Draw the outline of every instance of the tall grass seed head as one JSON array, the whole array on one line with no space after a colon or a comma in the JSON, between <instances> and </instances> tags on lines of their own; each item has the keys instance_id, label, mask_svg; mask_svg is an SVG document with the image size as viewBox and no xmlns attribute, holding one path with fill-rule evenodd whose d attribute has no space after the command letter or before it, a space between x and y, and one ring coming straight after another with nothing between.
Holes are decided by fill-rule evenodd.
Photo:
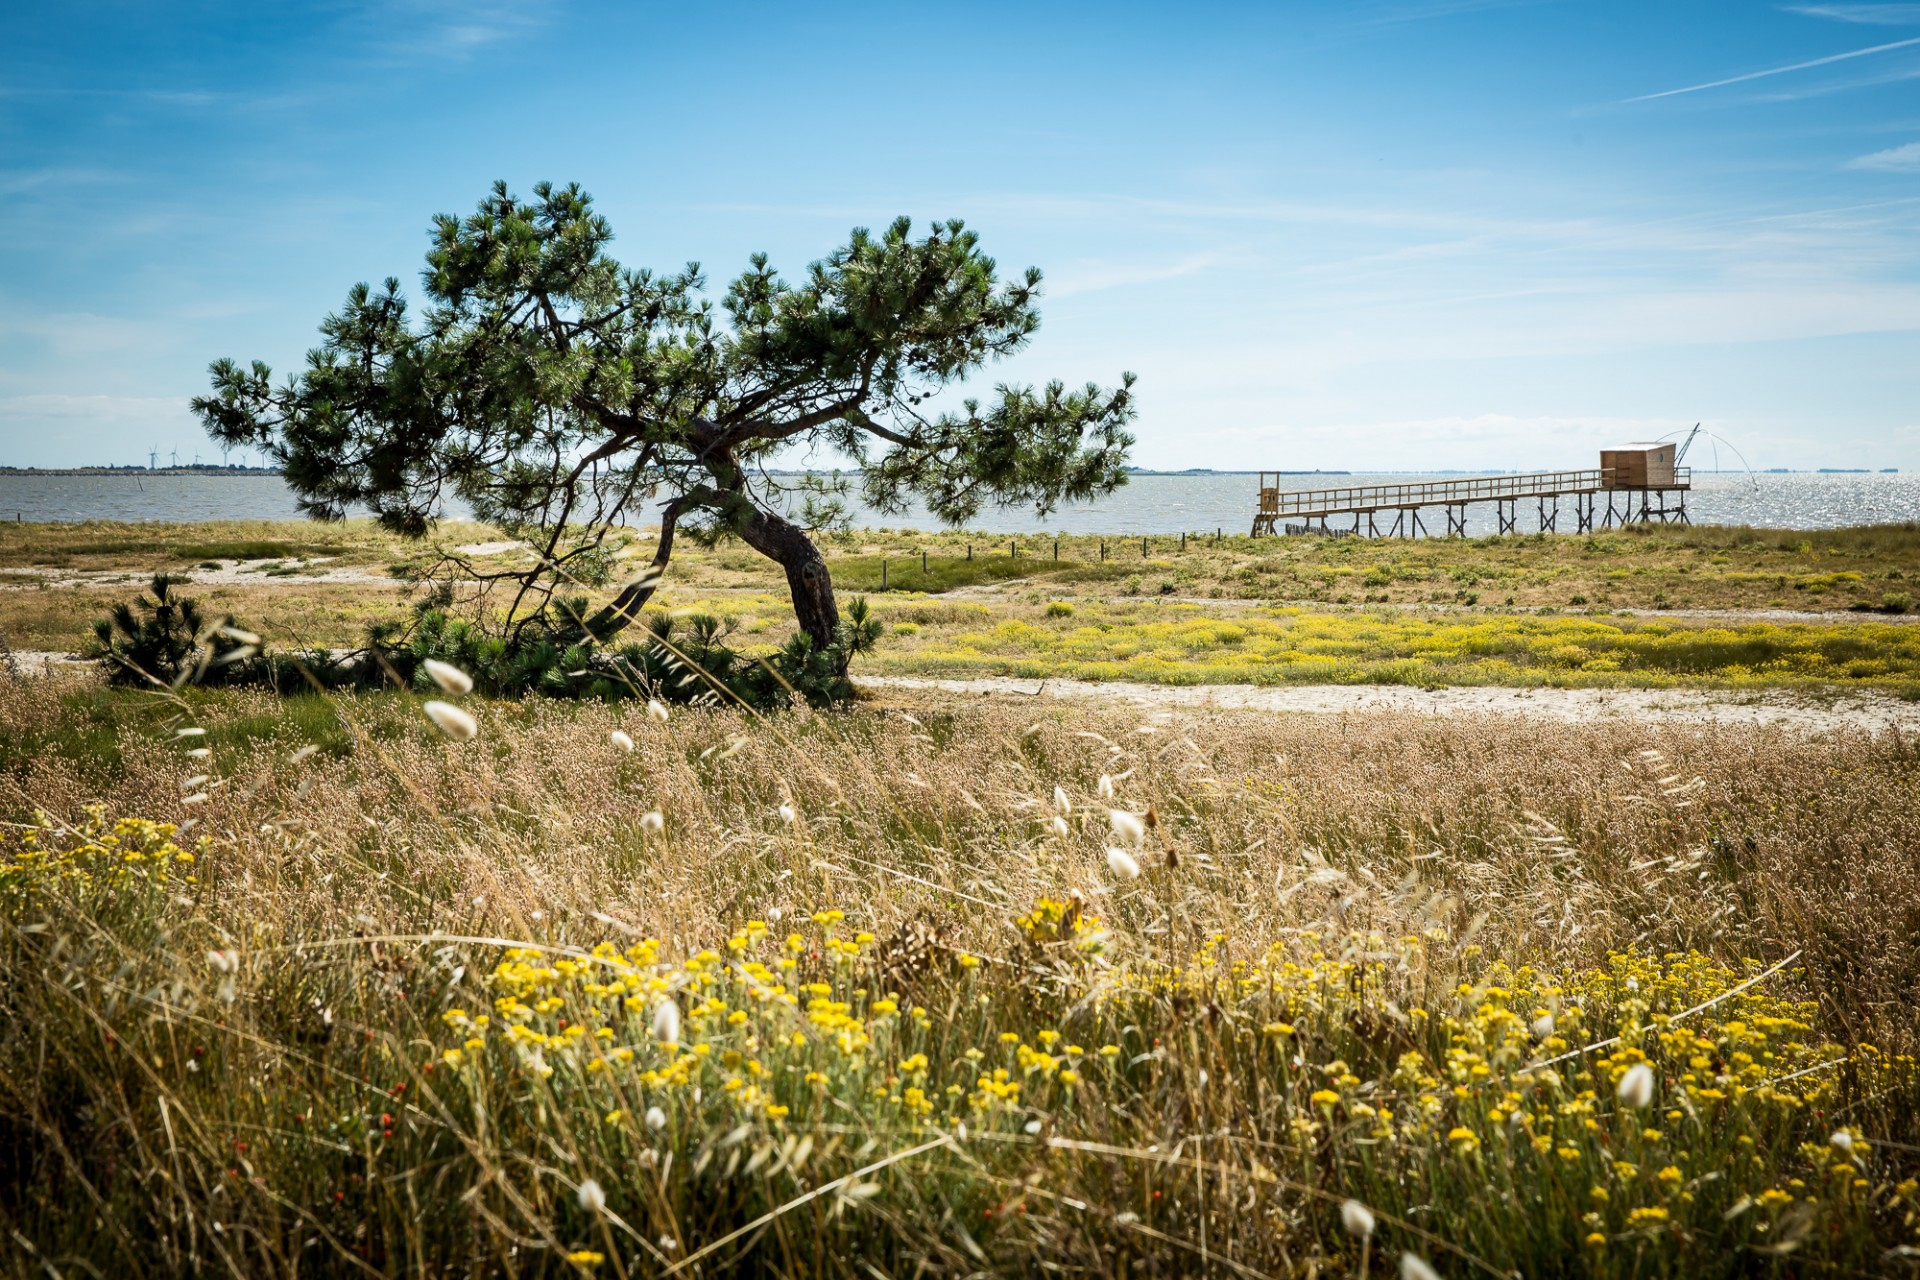
<instances>
[{"instance_id":1,"label":"tall grass seed head","mask_svg":"<svg viewBox=\"0 0 1920 1280\"><path fill-rule=\"evenodd\" d=\"M1117 880L1130 881L1137 879L1141 874L1141 866L1133 854L1121 848L1109 846L1105 851L1108 867Z\"/></svg>"},{"instance_id":2,"label":"tall grass seed head","mask_svg":"<svg viewBox=\"0 0 1920 1280\"><path fill-rule=\"evenodd\" d=\"M644 1117L644 1122L649 1130L656 1131L662 1130L667 1122L667 1116L663 1109L656 1105L648 1108Z\"/></svg>"},{"instance_id":3,"label":"tall grass seed head","mask_svg":"<svg viewBox=\"0 0 1920 1280\"><path fill-rule=\"evenodd\" d=\"M1058 837L1065 838L1069 833L1069 827L1065 818L1057 814L1048 818L1047 827L1052 834Z\"/></svg>"},{"instance_id":4,"label":"tall grass seed head","mask_svg":"<svg viewBox=\"0 0 1920 1280\"><path fill-rule=\"evenodd\" d=\"M581 1208L595 1214L604 1212L606 1205L606 1195L601 1185L594 1178L586 1178L581 1181L578 1187L578 1201Z\"/></svg>"},{"instance_id":5,"label":"tall grass seed head","mask_svg":"<svg viewBox=\"0 0 1920 1280\"><path fill-rule=\"evenodd\" d=\"M651 810L642 814L639 823L642 832L648 835L658 835L664 828L664 819L662 813L657 810Z\"/></svg>"},{"instance_id":6,"label":"tall grass seed head","mask_svg":"<svg viewBox=\"0 0 1920 1280\"><path fill-rule=\"evenodd\" d=\"M656 1004L653 1015L651 1028L654 1041L665 1044L677 1044L680 1038L681 1028L681 1016L677 1003L671 999L662 999Z\"/></svg>"},{"instance_id":7,"label":"tall grass seed head","mask_svg":"<svg viewBox=\"0 0 1920 1280\"><path fill-rule=\"evenodd\" d=\"M1063 788L1056 786L1053 791L1053 799L1055 806L1062 815L1071 814L1072 806L1069 796Z\"/></svg>"},{"instance_id":8,"label":"tall grass seed head","mask_svg":"<svg viewBox=\"0 0 1920 1280\"><path fill-rule=\"evenodd\" d=\"M1098 781L1097 788L1098 794L1102 800L1112 800L1116 794L1113 780L1110 775L1102 774Z\"/></svg>"},{"instance_id":9,"label":"tall grass seed head","mask_svg":"<svg viewBox=\"0 0 1920 1280\"><path fill-rule=\"evenodd\" d=\"M632 752L636 746L632 737L623 730L616 728L609 733L609 740L613 746L625 752Z\"/></svg>"},{"instance_id":10,"label":"tall grass seed head","mask_svg":"<svg viewBox=\"0 0 1920 1280\"><path fill-rule=\"evenodd\" d=\"M1136 847L1143 843L1146 831L1145 824L1139 816L1125 810L1117 809L1110 809L1109 814L1110 824L1117 839L1130 842Z\"/></svg>"},{"instance_id":11,"label":"tall grass seed head","mask_svg":"<svg viewBox=\"0 0 1920 1280\"><path fill-rule=\"evenodd\" d=\"M1655 1086L1655 1079L1651 1067L1645 1063L1636 1063L1622 1076L1616 1088L1616 1095L1620 1102L1633 1109L1644 1109L1652 1102Z\"/></svg>"},{"instance_id":12,"label":"tall grass seed head","mask_svg":"<svg viewBox=\"0 0 1920 1280\"><path fill-rule=\"evenodd\" d=\"M443 661L429 658L424 661L423 666L428 676L441 691L454 695L463 695L472 692L474 683L470 675L461 669Z\"/></svg>"},{"instance_id":13,"label":"tall grass seed head","mask_svg":"<svg viewBox=\"0 0 1920 1280\"><path fill-rule=\"evenodd\" d=\"M667 707L657 699L649 698L646 710L648 716L657 722L666 723L669 718L669 712Z\"/></svg>"},{"instance_id":14,"label":"tall grass seed head","mask_svg":"<svg viewBox=\"0 0 1920 1280\"><path fill-rule=\"evenodd\" d=\"M1440 1280L1439 1274L1424 1258L1410 1252L1401 1254L1400 1269L1401 1280Z\"/></svg>"},{"instance_id":15,"label":"tall grass seed head","mask_svg":"<svg viewBox=\"0 0 1920 1280\"><path fill-rule=\"evenodd\" d=\"M1374 1216L1365 1205L1354 1199L1345 1199L1340 1206L1340 1214L1343 1227L1349 1234L1357 1238L1366 1239L1372 1235L1376 1226Z\"/></svg>"},{"instance_id":16,"label":"tall grass seed head","mask_svg":"<svg viewBox=\"0 0 1920 1280\"><path fill-rule=\"evenodd\" d=\"M478 725L474 717L463 709L443 701L434 700L424 703L423 710L436 727L449 737L457 741L469 741L477 735Z\"/></svg>"}]
</instances>

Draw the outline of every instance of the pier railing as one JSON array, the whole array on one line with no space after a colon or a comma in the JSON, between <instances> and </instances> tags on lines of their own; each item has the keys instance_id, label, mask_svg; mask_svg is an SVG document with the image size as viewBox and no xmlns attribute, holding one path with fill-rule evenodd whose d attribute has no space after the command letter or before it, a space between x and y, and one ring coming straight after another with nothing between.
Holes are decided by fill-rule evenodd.
<instances>
[{"instance_id":1,"label":"pier railing","mask_svg":"<svg viewBox=\"0 0 1920 1280\"><path fill-rule=\"evenodd\" d=\"M1336 514L1441 506L1485 501L1551 497L1616 489L1610 468L1459 479L1440 481L1290 491L1269 486L1268 475L1261 476L1260 517L1314 517ZM1645 487L1665 489L1690 488L1690 468L1676 468L1671 484Z\"/></svg>"}]
</instances>

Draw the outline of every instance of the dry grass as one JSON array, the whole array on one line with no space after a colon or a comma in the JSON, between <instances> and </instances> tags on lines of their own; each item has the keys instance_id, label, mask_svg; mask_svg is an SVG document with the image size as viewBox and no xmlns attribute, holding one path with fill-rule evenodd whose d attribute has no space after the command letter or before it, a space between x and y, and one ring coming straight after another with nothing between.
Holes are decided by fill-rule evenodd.
<instances>
[{"instance_id":1,"label":"dry grass","mask_svg":"<svg viewBox=\"0 0 1920 1280\"><path fill-rule=\"evenodd\" d=\"M363 643L369 624L405 615L407 605L400 585L304 583L294 584L285 579L269 579L257 585L235 586L190 583L183 590L212 616L227 615L243 619L272 635L286 648L351 646ZM129 600L145 589L144 582L114 587L43 587L36 585L0 593L5 642L14 649L68 652L80 651L92 637L92 627L113 605Z\"/></svg>"},{"instance_id":2,"label":"dry grass","mask_svg":"<svg viewBox=\"0 0 1920 1280\"><path fill-rule=\"evenodd\" d=\"M331 524L309 521L122 522L105 521L17 523L0 526L0 566L38 566L77 569L132 569L143 572L187 568L200 561L333 557L344 563L384 563L401 555L407 548L367 518ZM493 536L483 525L450 524L444 527L443 536L456 542Z\"/></svg>"},{"instance_id":3,"label":"dry grass","mask_svg":"<svg viewBox=\"0 0 1920 1280\"><path fill-rule=\"evenodd\" d=\"M1385 1272L1389 1241L1464 1275L1478 1265L1646 1276L1745 1270L1782 1243L1817 1268L1877 1271L1915 1237L1908 1154L1862 1142L1861 1191L1823 1183L1827 1131L1915 1144L1911 1069L1872 1066L1920 1047L1920 762L1908 742L1727 728L1211 714L1143 723L1122 714L919 703L751 723L733 715L533 703L483 705L474 743L439 740L407 697L285 703L245 693L157 700L38 681L0 686L6 808L78 821L85 807L193 824L180 840L207 839L190 883L69 886L70 898L8 898L0 995L0 1209L28 1242L12 1268L167 1270L547 1274L596 1266L652 1275L723 1239L702 1269L795 1275L1029 1270L1044 1263L1114 1274ZM903 1082L826 1067L825 1093L785 1118L733 1110L741 1094L666 1092L672 1120L658 1139L635 1120L659 1085L614 1108L558 1048L553 1082L502 1041L448 1066L447 1007L479 1011L516 987L487 938L523 940L534 963L650 936L675 961L780 917L805 929L801 962L882 1035L881 990L901 991L897 1053L919 1045L939 1070L1007 1034L1125 1043L1124 1068L1061 1093L1056 1067L1028 1068L1026 1097L915 1116ZM1618 1213L1585 1197L1639 1133L1610 1129L1610 1084L1632 1055L1573 1063L1565 1087L1599 1089L1605 1125L1580 1145L1567 1204L1525 1152L1494 1157L1503 1096L1434 1095L1475 1138L1370 1140L1351 1103L1426 1096L1399 1053L1422 1048L1431 1064L1498 1022L1501 1001L1584 1003L1595 1035L1644 1026L1622 973L1663 992L1711 992L1797 951L1803 959L1719 1016L1805 1018L1810 1040L1780 1063L1847 1057L1780 1102L1764 1089L1720 1119L1672 1122L1688 1191L1659 1230L1625 1214L1655 1183L1614 1184ZM1318 1028L1292 1060L1261 1038L1260 1000L1216 979L1285 962ZM1097 964L1013 925L1042 898L1105 921ZM1117 779L1117 805L1154 816L1139 882L1114 882L1101 776ZM1349 1194L1374 1204L1384 1224L1370 1263L1340 1231L1336 1201ZM800 1060L768 1038L736 1046L797 1091ZM559 1039L583 996L565 984L532 1026ZM572 1188L590 1174L633 1235L580 1209ZM1780 1184L1803 1208L1740 1208L1735 1192ZM696 964L658 978L757 1007L733 986L701 988ZM1343 1100L1321 1116L1304 1096L1321 1071ZM1066 835L1047 831L1056 785L1075 805ZM836 969L827 940L877 936ZM837 934L803 922L827 907L847 913ZM1500 1083L1523 1065L1486 1049ZM936 1011L924 1027L904 1018L913 999Z\"/></svg>"},{"instance_id":4,"label":"dry grass","mask_svg":"<svg viewBox=\"0 0 1920 1280\"><path fill-rule=\"evenodd\" d=\"M30 679L5 685L0 731L16 747L90 706L113 721L119 763L52 739L30 756L9 752L9 807L73 814L86 802L166 820L193 819L246 860L283 844L256 831L266 821L362 859L415 850L458 878L444 887L452 901L503 884L495 842L509 836L536 860L513 859L531 877L469 923L495 928L524 920L501 909L581 912L619 904L664 938L691 941L736 923L760 877L752 859L690 857L727 840L766 858L797 847L843 846L1018 910L1040 893L1094 890L1103 878L1095 844L1039 841L1039 802L1058 784L1085 798L1100 774L1129 774L1129 802L1164 814L1178 848L1214 861L1183 886L1182 916L1199 932L1234 923L1244 935L1249 910L1296 899L1303 855L1392 886L1407 872L1497 910L1493 941L1509 956L1572 954L1591 960L1624 943L1710 947L1730 930L1751 953L1804 941L1810 928L1853 940L1829 960L1920 970L1920 885L1880 878L1920 870L1920 776L1912 746L1893 738L1816 739L1758 729L1609 724L1578 729L1499 718L1476 722L1379 715L1340 720L1217 712L1174 717L984 703L948 710L931 703L777 720L771 728L721 713L683 714L660 730L638 708L529 702L486 705L483 742L465 749L438 742L406 699L284 700L256 693L191 694L190 714L209 734L190 743L168 736L182 710L147 696ZM837 886L859 884L868 926L886 931L931 901L923 888L883 874L808 868L802 897L845 896ZM211 769L223 779L203 806L180 807L179 775ZM259 898L235 905L248 919L274 921L287 905L280 885L258 885ZM634 819L659 806L673 818L666 838L646 844ZM292 769L283 762L329 719L328 750ZM775 810L796 797L807 818L805 839L783 827ZM1291 911L1244 940L1263 947L1298 922ZM1551 870L1552 921L1527 900ZM640 743L628 756L605 741L617 724ZM213 750L211 764L180 760L183 746ZM358 814L361 831L338 831L342 813ZM658 887L654 901L634 897L644 880ZM1693 863L1676 882L1670 858Z\"/></svg>"}]
</instances>

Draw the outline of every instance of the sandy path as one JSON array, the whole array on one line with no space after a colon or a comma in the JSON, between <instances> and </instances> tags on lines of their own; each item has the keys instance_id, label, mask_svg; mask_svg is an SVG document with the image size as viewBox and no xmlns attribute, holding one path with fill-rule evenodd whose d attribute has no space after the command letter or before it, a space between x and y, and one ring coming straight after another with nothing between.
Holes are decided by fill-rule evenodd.
<instances>
[{"instance_id":1,"label":"sandy path","mask_svg":"<svg viewBox=\"0 0 1920 1280\"><path fill-rule=\"evenodd\" d=\"M1125 682L1093 682L1054 678L1043 681L1005 677L961 679L861 675L854 682L863 691L895 689L1051 701L1093 701L1155 709L1228 710L1323 715L1405 712L1429 715L1511 715L1569 724L1604 719L1785 727L1810 733L1845 731L1920 733L1920 703L1879 695L1860 695L1824 700L1779 691L1745 694L1697 690L1454 687L1426 690L1407 686L1375 685L1266 687L1243 685L1164 686ZM97 666L93 661L65 652L18 650L3 655L13 672L25 676L87 671Z\"/></svg>"},{"instance_id":2,"label":"sandy path","mask_svg":"<svg viewBox=\"0 0 1920 1280\"><path fill-rule=\"evenodd\" d=\"M1568 723L1610 719L1782 726L1812 732L1847 730L1920 732L1920 704L1874 694L1823 701L1783 693L1743 694L1689 690L1454 687L1432 690L1386 685L1263 687L1239 685L1173 686L1052 679L1041 681L1003 677L957 680L904 677L859 676L855 683L863 689L909 689L1046 700L1092 700L1160 708L1245 710L1326 715L1394 711L1434 715L1503 714Z\"/></svg>"},{"instance_id":3,"label":"sandy path","mask_svg":"<svg viewBox=\"0 0 1920 1280\"><path fill-rule=\"evenodd\" d=\"M182 570L171 576L193 587L221 586L227 587L276 586L311 584L346 584L396 586L398 581L386 570L353 565L331 565L330 558L224 561L218 569L198 567ZM154 574L148 569L83 570L26 566L4 569L6 575L29 575L40 580L33 583L0 583L0 590L36 590L44 588L78 588L112 586L146 587ZM270 576L266 571L270 566L298 569L299 573Z\"/></svg>"}]
</instances>

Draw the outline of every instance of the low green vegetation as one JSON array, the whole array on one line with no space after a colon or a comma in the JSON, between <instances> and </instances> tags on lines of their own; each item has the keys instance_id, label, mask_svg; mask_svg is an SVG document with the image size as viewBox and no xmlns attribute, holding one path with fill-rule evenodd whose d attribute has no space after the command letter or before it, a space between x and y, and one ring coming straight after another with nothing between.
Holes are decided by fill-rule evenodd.
<instances>
[{"instance_id":1,"label":"low green vegetation","mask_svg":"<svg viewBox=\"0 0 1920 1280\"><path fill-rule=\"evenodd\" d=\"M1912 696L1920 687L1920 630L1903 621L1920 578L1920 531L1906 525L1814 532L1655 527L1576 537L1399 542L1309 538L1178 538L1019 537L863 531L822 540L840 594L868 594L886 634L855 673L1046 676L1173 683L1336 683L1626 685L1876 689ZM369 580L344 584L257 573L192 586L207 610L231 615L281 649L363 646L370 626L408 616L410 578L448 552L490 570L526 557L525 549L480 526L448 527L427 545L403 544L361 522L341 525L153 526L148 545L165 558L248 541L253 550L312 531ZM79 650L100 614L132 593L132 583L56 586L30 572L57 560L122 574L156 558L123 550L134 526L0 526L0 560L18 565L0 585L0 634L13 649ZM746 660L774 655L794 629L779 568L749 548L683 546L647 613L712 616ZM648 532L621 530L609 544L603 599L652 552ZM451 602L463 615L497 606L492 596L470 589ZM1827 615L1817 623L1766 615L1780 605ZM1711 616L1716 609L1757 611L1759 616Z\"/></svg>"},{"instance_id":2,"label":"low green vegetation","mask_svg":"<svg viewBox=\"0 0 1920 1280\"><path fill-rule=\"evenodd\" d=\"M869 669L902 674L1052 676L1165 684L1348 684L1805 687L1833 685L1874 688L1920 697L1920 627L1884 622L1784 623L1744 621L1729 624L1651 616L1591 616L1382 609L1318 612L1297 608L1251 608L1225 615L1200 605L1171 602L1082 603L1063 613L1058 603L1010 606L945 619L889 641L876 655ZM880 616L891 619L896 611L883 601ZM910 606L898 611L909 618L922 617Z\"/></svg>"},{"instance_id":3,"label":"low green vegetation","mask_svg":"<svg viewBox=\"0 0 1920 1280\"><path fill-rule=\"evenodd\" d=\"M1420 541L1228 536L1124 538L1043 534L994 539L975 533L857 532L825 540L831 564L856 561L867 589L877 589L877 559L886 555L897 574L889 582L895 590L923 589L904 558L964 556L967 548L994 566L964 570L973 576L935 584L933 590L1016 577L1047 588L1077 592L1325 604L1443 604L1530 608L1604 607L1661 610L1784 609L1799 611L1906 611L1920 582L1920 522L1853 529L1806 531L1718 527L1633 526L1589 535L1535 535ZM722 573L696 582L733 582L731 565L717 564Z\"/></svg>"}]
</instances>

